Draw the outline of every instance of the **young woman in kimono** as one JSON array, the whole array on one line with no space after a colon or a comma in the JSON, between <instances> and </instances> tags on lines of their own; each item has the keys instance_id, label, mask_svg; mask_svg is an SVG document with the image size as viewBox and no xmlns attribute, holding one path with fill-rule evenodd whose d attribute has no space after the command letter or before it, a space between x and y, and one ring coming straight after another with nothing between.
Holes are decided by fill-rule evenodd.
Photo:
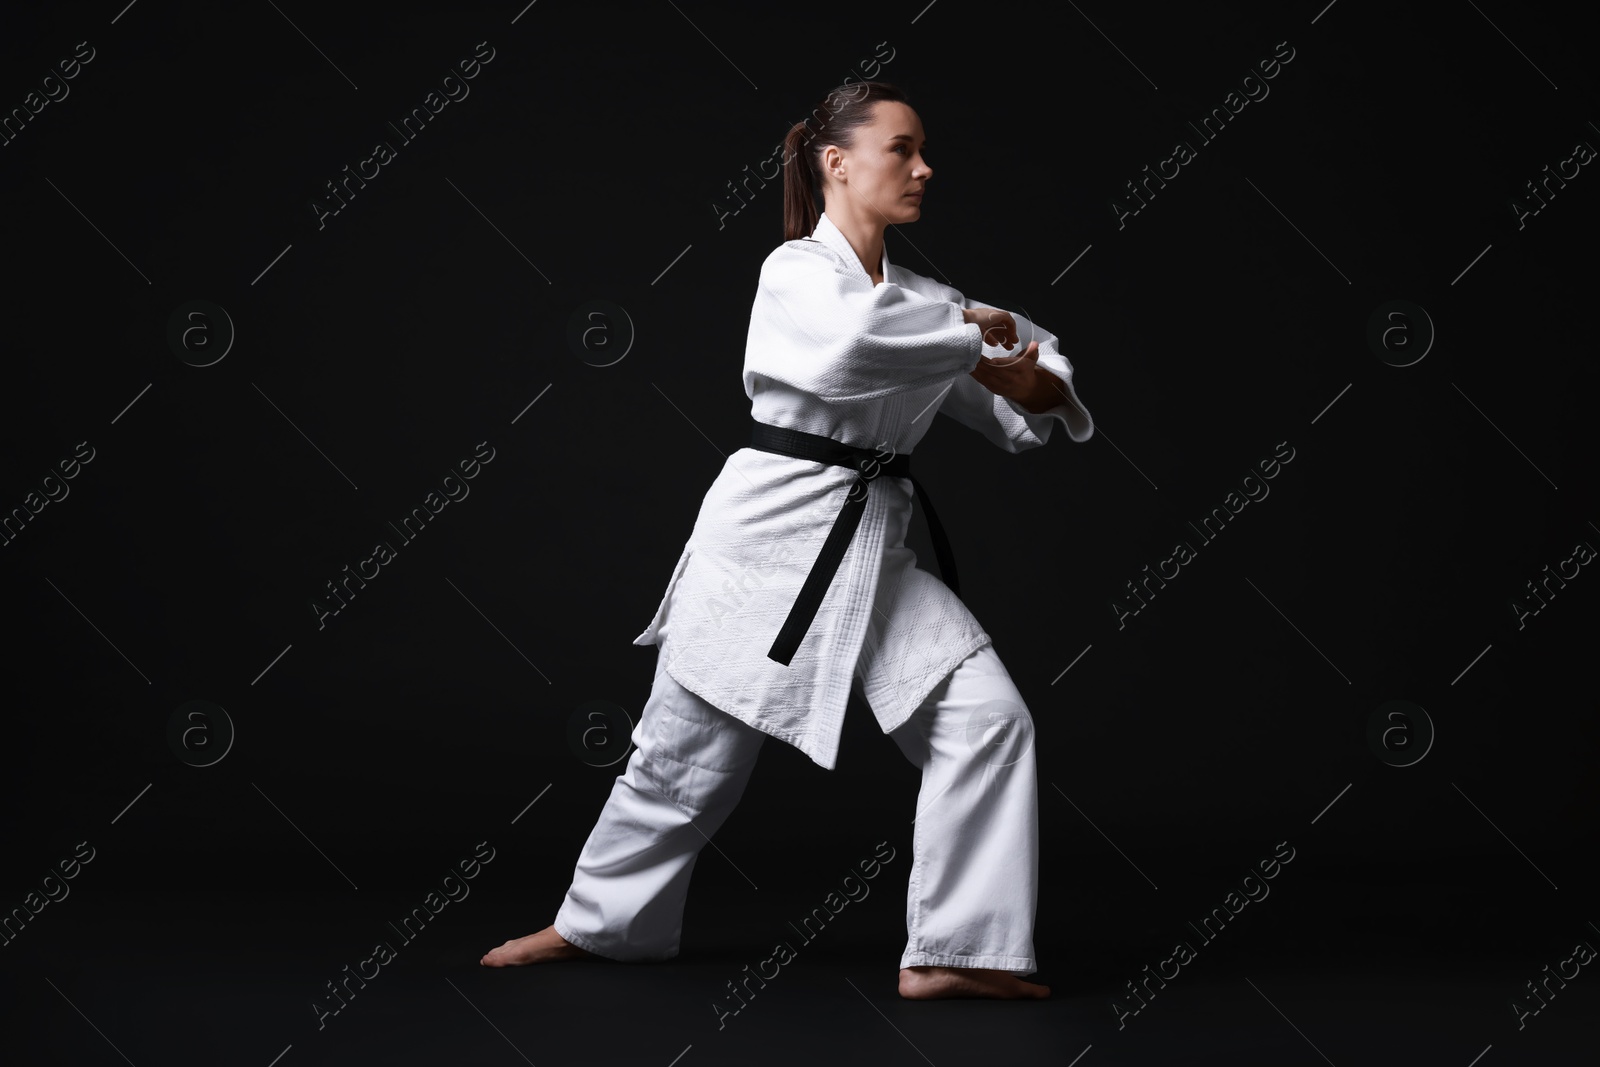
<instances>
[{"instance_id":1,"label":"young woman in kimono","mask_svg":"<svg viewBox=\"0 0 1600 1067\"><path fill-rule=\"evenodd\" d=\"M909 877L906 946L897 988L906 999L1047 997L1049 987L1022 979L1037 970L1032 939L1038 872L1036 777L1030 714L985 633L949 585L919 567L904 541L915 487L908 477L871 473L909 455L940 411L1012 453L1044 444L1058 420L1074 442L1093 432L1056 337L1020 316L965 298L959 291L888 262L884 229L916 221L932 170L923 158L923 125L898 88L870 81L835 90L785 137L785 241L764 261L750 322L743 378L755 422L839 441L875 459L860 469L753 446L733 452L709 491L654 619L634 643L659 645L654 687L631 739L636 747L585 846L553 925L487 952L483 965L506 966L595 956L617 960L659 960L677 956L688 883L696 858L742 796L764 736L779 737L831 770L848 695L857 684L884 731L922 772ZM839 516L853 501L860 515L819 603L812 588L813 618L795 604Z\"/></svg>"}]
</instances>

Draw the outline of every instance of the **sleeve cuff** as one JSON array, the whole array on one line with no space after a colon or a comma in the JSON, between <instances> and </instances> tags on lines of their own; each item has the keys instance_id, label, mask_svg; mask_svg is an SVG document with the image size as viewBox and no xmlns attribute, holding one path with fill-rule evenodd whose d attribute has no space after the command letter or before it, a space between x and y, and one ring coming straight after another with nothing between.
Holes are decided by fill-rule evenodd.
<instances>
[{"instance_id":1,"label":"sleeve cuff","mask_svg":"<svg viewBox=\"0 0 1600 1067\"><path fill-rule=\"evenodd\" d=\"M970 323L966 322L962 305L951 302L951 306L959 323L963 328L971 346L971 358L964 371L969 374L978 367L981 362L985 345L982 328L975 322Z\"/></svg>"},{"instance_id":2,"label":"sleeve cuff","mask_svg":"<svg viewBox=\"0 0 1600 1067\"><path fill-rule=\"evenodd\" d=\"M1000 398L1024 423L1041 444L1046 443L1056 422L1060 422L1071 440L1081 443L1089 438L1094 430L1092 420L1077 398L1076 391L1070 379L1063 378L1068 398L1042 412L1030 412L1013 398Z\"/></svg>"}]
</instances>

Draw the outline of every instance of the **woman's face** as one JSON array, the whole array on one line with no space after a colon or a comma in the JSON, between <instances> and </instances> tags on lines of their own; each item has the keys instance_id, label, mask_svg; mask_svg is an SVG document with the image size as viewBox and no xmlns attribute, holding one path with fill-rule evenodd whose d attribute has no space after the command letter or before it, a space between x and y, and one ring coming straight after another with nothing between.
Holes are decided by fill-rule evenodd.
<instances>
[{"instance_id":1,"label":"woman's face","mask_svg":"<svg viewBox=\"0 0 1600 1067\"><path fill-rule=\"evenodd\" d=\"M841 210L853 216L880 217L892 225L919 219L922 201L920 195L933 172L921 155L924 147L923 127L914 109L898 101L879 101L873 105L873 121L856 129L853 146L846 150L830 145L823 149L823 162L830 178L842 180L843 189L830 180L827 192L838 192Z\"/></svg>"}]
</instances>

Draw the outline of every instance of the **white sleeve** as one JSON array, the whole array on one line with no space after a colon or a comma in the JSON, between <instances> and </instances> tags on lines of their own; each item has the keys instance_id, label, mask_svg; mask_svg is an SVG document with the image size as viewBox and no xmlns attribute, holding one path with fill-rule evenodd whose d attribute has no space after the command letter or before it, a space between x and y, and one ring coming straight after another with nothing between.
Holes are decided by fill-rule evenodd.
<instances>
[{"instance_id":1,"label":"white sleeve","mask_svg":"<svg viewBox=\"0 0 1600 1067\"><path fill-rule=\"evenodd\" d=\"M863 401L964 378L977 366L983 345L980 326L963 322L962 307L950 301L933 299L888 281L875 285L843 268L824 245L796 241L780 246L764 262L751 316L744 369L746 393L754 396L752 377L758 375L831 402Z\"/></svg>"},{"instance_id":2,"label":"white sleeve","mask_svg":"<svg viewBox=\"0 0 1600 1067\"><path fill-rule=\"evenodd\" d=\"M937 410L980 433L997 446L1013 453L1045 444L1056 422L1062 423L1071 441L1085 442L1093 433L1092 418L1077 396L1071 362L1060 353L1058 337L1020 314L1003 308L1011 314L1017 326L1018 345L1010 351L998 346L983 345L982 354L992 359L1015 357L1033 340L1039 343L1038 367L1062 380L1065 396L1062 402L1038 414L1030 412L1014 400L991 392L968 374L958 377ZM962 308L973 309L994 306L955 294Z\"/></svg>"}]
</instances>

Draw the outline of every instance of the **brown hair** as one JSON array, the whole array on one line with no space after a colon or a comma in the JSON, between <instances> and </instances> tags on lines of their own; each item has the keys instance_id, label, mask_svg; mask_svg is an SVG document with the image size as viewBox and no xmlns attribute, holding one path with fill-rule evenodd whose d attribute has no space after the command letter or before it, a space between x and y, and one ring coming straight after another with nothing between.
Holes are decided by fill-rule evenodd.
<instances>
[{"instance_id":1,"label":"brown hair","mask_svg":"<svg viewBox=\"0 0 1600 1067\"><path fill-rule=\"evenodd\" d=\"M830 143L847 149L853 146L855 130L870 122L875 103L885 100L910 104L906 92L889 82L866 81L838 87L830 91L809 117L796 122L786 134L783 143L783 228L785 241L810 236L820 218L815 201L822 198L823 185L820 166L821 148Z\"/></svg>"}]
</instances>

